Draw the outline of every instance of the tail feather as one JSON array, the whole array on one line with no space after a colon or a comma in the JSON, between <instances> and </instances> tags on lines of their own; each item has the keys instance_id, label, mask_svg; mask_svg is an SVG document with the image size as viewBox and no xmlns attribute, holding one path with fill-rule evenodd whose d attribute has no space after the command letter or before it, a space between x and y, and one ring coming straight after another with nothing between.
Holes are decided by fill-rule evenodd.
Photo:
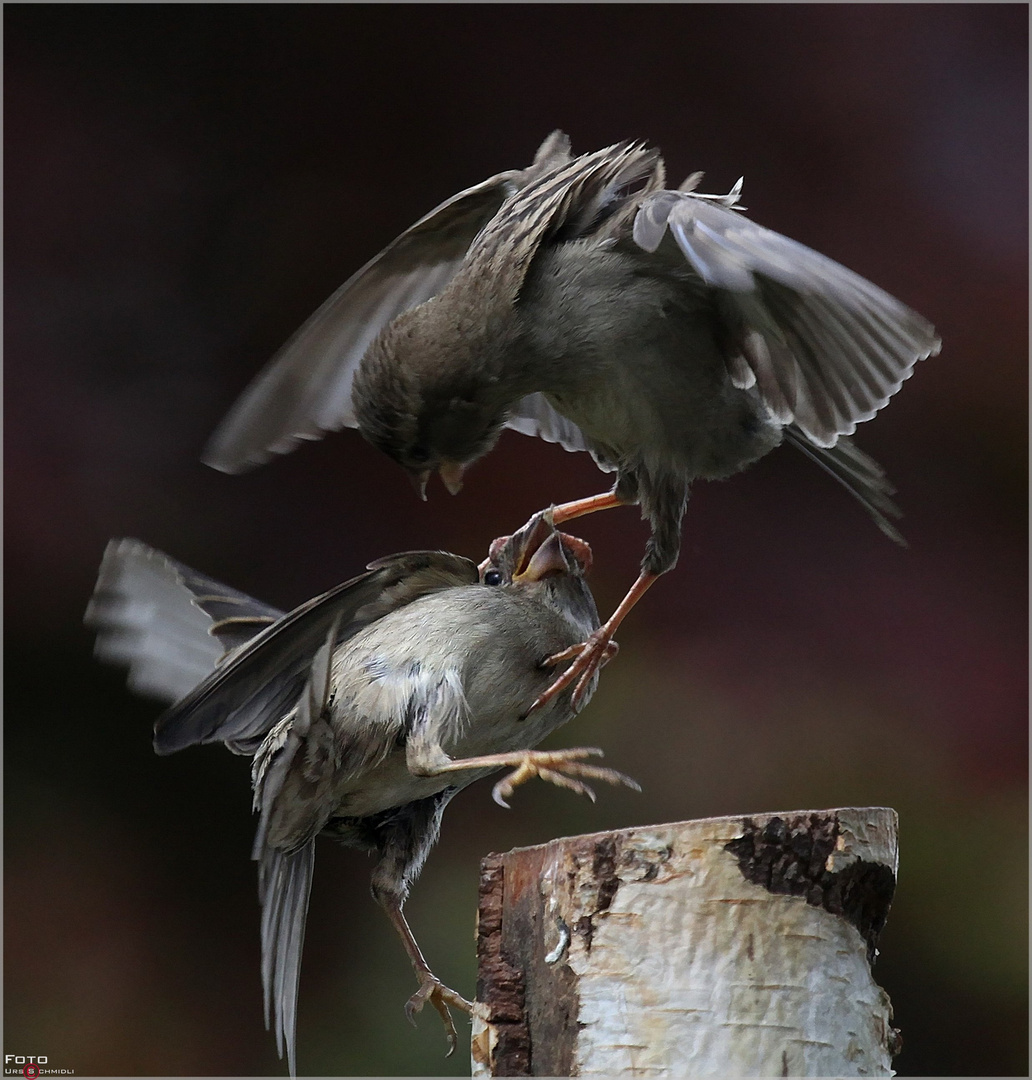
<instances>
[{"instance_id":1,"label":"tail feather","mask_svg":"<svg viewBox=\"0 0 1032 1080\"><path fill-rule=\"evenodd\" d=\"M314 841L309 841L303 848L290 854L266 849L262 854L259 865L259 894L261 906L262 974L266 1028L270 1028L274 1014L277 1046L280 1057L286 1052L291 1077L296 1076L296 1016L300 966L314 863Z\"/></svg>"},{"instance_id":2,"label":"tail feather","mask_svg":"<svg viewBox=\"0 0 1032 1080\"><path fill-rule=\"evenodd\" d=\"M797 428L788 426L785 430L787 440L822 468L847 489L865 508L883 533L901 546L907 546L906 540L889 519L902 517L901 512L890 496L896 492L879 464L844 437L840 437L835 445L827 448L816 446Z\"/></svg>"}]
</instances>

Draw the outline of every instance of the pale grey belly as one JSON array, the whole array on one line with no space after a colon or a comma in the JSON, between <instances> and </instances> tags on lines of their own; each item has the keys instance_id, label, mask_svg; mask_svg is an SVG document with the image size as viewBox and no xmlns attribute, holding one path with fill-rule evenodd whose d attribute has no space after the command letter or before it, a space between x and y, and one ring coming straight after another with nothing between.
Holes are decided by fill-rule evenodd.
<instances>
[{"instance_id":1,"label":"pale grey belly","mask_svg":"<svg viewBox=\"0 0 1032 1080\"><path fill-rule=\"evenodd\" d=\"M341 792L333 817L365 817L433 795L449 787L462 788L495 771L491 768L452 771L429 777L414 776L408 769L404 747L393 751L377 766L357 778ZM568 719L568 711L560 701L519 720L515 711L489 718L470 723L457 738L443 740L443 749L454 760L533 748ZM540 689L544 690L550 680L545 678Z\"/></svg>"}]
</instances>

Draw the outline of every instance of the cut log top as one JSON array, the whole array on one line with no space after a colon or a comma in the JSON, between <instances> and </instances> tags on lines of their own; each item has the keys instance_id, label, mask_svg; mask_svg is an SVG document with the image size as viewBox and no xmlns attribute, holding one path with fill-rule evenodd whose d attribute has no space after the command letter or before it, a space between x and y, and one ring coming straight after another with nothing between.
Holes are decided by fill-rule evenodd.
<instances>
[{"instance_id":1,"label":"cut log top","mask_svg":"<svg viewBox=\"0 0 1032 1080\"><path fill-rule=\"evenodd\" d=\"M845 808L707 819L567 838L486 858L482 863L478 933L478 996L487 1019L474 1020L472 1055L474 1076L829 1076L892 1075L891 1054L899 1048L888 998L873 980L870 968L894 892L897 863L897 816L886 808Z\"/></svg>"}]
</instances>

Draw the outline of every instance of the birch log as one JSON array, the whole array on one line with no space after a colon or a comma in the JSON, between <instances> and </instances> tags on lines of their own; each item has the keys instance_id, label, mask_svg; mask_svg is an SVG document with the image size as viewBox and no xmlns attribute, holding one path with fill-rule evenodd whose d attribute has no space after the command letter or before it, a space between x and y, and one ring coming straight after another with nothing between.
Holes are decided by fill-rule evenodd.
<instances>
[{"instance_id":1,"label":"birch log","mask_svg":"<svg viewBox=\"0 0 1032 1080\"><path fill-rule=\"evenodd\" d=\"M894 891L897 862L897 816L890 808L846 808L700 820L561 839L545 845L489 856L482 862L478 932L478 993L482 1017L473 1021L473 1076L892 1076L891 1056L900 1046L888 997L872 978L870 967Z\"/></svg>"}]
</instances>

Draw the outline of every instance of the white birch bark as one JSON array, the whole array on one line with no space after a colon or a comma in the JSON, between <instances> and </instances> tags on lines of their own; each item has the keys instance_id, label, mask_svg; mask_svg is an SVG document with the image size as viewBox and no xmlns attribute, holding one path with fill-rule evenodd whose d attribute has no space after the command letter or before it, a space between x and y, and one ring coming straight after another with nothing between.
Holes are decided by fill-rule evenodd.
<instances>
[{"instance_id":1,"label":"white birch bark","mask_svg":"<svg viewBox=\"0 0 1032 1080\"><path fill-rule=\"evenodd\" d=\"M486 859L482 874L478 992L489 1019L474 1021L473 1075L538 1075L688 1077L737 1076L891 1076L891 1048L896 1040L889 1000L871 976L870 960L892 896L897 865L896 816L893 810L852 808L701 820L564 839Z\"/></svg>"}]
</instances>

